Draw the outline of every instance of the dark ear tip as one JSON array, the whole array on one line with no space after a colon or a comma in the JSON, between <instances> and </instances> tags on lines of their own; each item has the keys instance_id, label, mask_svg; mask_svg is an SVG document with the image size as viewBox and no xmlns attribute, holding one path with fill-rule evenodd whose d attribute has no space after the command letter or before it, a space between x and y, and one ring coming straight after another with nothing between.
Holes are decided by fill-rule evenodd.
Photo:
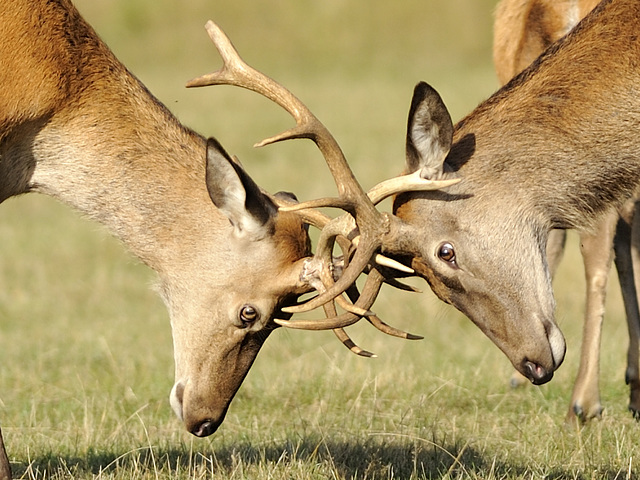
<instances>
[{"instance_id":1,"label":"dark ear tip","mask_svg":"<svg viewBox=\"0 0 640 480\"><path fill-rule=\"evenodd\" d=\"M412 118L418 108L426 99L430 97L436 99L441 99L438 93L432 86L425 82L421 81L415 86L411 103L409 117Z\"/></svg>"},{"instance_id":2,"label":"dark ear tip","mask_svg":"<svg viewBox=\"0 0 640 480\"><path fill-rule=\"evenodd\" d=\"M207 140L207 152L209 155L209 151L214 150L220 153L226 158L231 161L231 158L219 141L215 138L210 136Z\"/></svg>"},{"instance_id":3,"label":"dark ear tip","mask_svg":"<svg viewBox=\"0 0 640 480\"><path fill-rule=\"evenodd\" d=\"M274 196L277 198L281 198L287 200L298 202L298 198L297 197L293 192L281 191L277 192Z\"/></svg>"},{"instance_id":4,"label":"dark ear tip","mask_svg":"<svg viewBox=\"0 0 640 480\"><path fill-rule=\"evenodd\" d=\"M414 90L414 94L418 94L422 92L427 88L430 87L428 86L430 85L423 81L420 81L415 85Z\"/></svg>"},{"instance_id":5,"label":"dark ear tip","mask_svg":"<svg viewBox=\"0 0 640 480\"><path fill-rule=\"evenodd\" d=\"M421 101L428 95L433 93L437 93L435 89L430 85L423 81L419 81L414 88L414 100Z\"/></svg>"}]
</instances>

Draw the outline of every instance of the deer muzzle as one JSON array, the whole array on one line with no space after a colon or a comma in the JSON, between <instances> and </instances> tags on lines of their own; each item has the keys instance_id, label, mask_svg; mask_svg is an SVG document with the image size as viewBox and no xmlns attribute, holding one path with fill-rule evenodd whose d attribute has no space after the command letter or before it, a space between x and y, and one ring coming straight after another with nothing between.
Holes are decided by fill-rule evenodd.
<instances>
[{"instance_id":1,"label":"deer muzzle","mask_svg":"<svg viewBox=\"0 0 640 480\"><path fill-rule=\"evenodd\" d=\"M220 407L212 406L205 407L192 405L187 396L188 381L177 381L173 387L170 396L170 403L172 408L179 419L183 421L187 430L196 437L205 437L214 434L224 420L227 410L228 405L224 405Z\"/></svg>"},{"instance_id":2,"label":"deer muzzle","mask_svg":"<svg viewBox=\"0 0 640 480\"><path fill-rule=\"evenodd\" d=\"M526 357L520 362L520 365L514 365L517 369L535 385L540 385L546 383L552 379L554 372L563 362L566 349L566 344L563 336L559 328L553 322L543 322L547 338L549 351L550 355L544 355L544 357L551 357L544 364Z\"/></svg>"}]
</instances>

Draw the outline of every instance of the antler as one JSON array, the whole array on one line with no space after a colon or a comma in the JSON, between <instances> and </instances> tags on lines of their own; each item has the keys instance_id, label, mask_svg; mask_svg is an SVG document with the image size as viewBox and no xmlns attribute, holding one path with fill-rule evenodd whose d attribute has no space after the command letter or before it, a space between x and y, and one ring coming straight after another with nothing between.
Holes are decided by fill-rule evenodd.
<instances>
[{"instance_id":1,"label":"antler","mask_svg":"<svg viewBox=\"0 0 640 480\"><path fill-rule=\"evenodd\" d=\"M307 280L310 284L319 280L328 287L317 288L319 295L302 304L282 309L292 313L308 311L331 302L353 285L355 281L377 255L391 229L392 220L390 216L377 210L374 205L388 196L407 190L433 190L447 186L456 181L441 182L424 180L414 175L384 182L367 194L356 180L338 143L328 130L307 107L288 90L270 78L252 68L243 61L224 32L214 22L210 21L204 26L223 59L223 66L216 72L202 76L188 82L187 87L193 87L224 84L238 86L259 93L284 108L297 122L293 128L255 144L261 146L289 139L304 138L312 140L320 150L332 174L338 190L338 198L318 200L297 205L294 210L307 209L320 205L340 208L348 213L328 221L323 227L315 256L307 264L307 272L311 272ZM353 305L337 300L347 313L321 322L324 328L339 328L355 322L362 316L372 317L374 313L369 311L384 279L370 274L363 291ZM334 244L341 236L357 243L354 255L340 277L335 282L332 273L332 256ZM410 269L395 262L395 267L411 273Z\"/></svg>"},{"instance_id":2,"label":"antler","mask_svg":"<svg viewBox=\"0 0 640 480\"><path fill-rule=\"evenodd\" d=\"M375 357L376 355L363 349L356 345L344 330L345 327L357 322L363 317L350 313L338 315L332 301L323 305L327 318L320 320L293 321L278 319L273 320L278 324L290 328L299 329L322 330L332 329L338 338L349 350L358 355L368 357ZM346 290L347 294L352 302L356 303L362 297L368 302L376 297L383 281L401 289L412 291L417 291L414 287L406 285L389 278L385 278L376 271L365 286L364 296L359 293L357 288L354 284ZM413 340L422 339L422 337L397 329L387 324L372 314L365 317L372 325L383 333L401 338ZM311 209L304 209L300 213L304 221L322 230L331 220L328 216L319 211ZM298 204L278 197L276 201L282 211ZM336 240L345 254L352 243L339 235ZM320 290L324 290L324 283L315 287ZM338 301L343 308L347 306Z\"/></svg>"},{"instance_id":3,"label":"antler","mask_svg":"<svg viewBox=\"0 0 640 480\"><path fill-rule=\"evenodd\" d=\"M322 294L303 305L291 309L297 311L307 311L318 307L345 291L357 278L371 260L388 228L388 221L385 214L378 212L355 178L336 140L326 128L308 108L288 90L270 78L252 68L243 61L224 32L214 22L210 21L204 26L224 61L223 67L216 72L188 81L187 87L228 84L245 88L261 94L278 104L291 114L296 122L296 126L280 134L264 140L255 146L262 146L292 138L307 138L312 140L319 148L334 178L338 191L339 199L331 202L331 206L341 208L352 214L355 219L362 240L348 268L341 278ZM325 261L332 256L323 247L317 251L318 270L328 270L330 264ZM336 224L341 224L338 229L329 228L337 234L348 236L350 232L344 231L346 222L336 218ZM334 244L327 238L326 247Z\"/></svg>"}]
</instances>

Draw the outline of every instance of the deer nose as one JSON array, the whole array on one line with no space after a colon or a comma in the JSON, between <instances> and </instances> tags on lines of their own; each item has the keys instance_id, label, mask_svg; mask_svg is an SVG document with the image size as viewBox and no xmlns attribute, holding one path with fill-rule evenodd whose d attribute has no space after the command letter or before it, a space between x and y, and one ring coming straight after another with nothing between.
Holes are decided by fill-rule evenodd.
<instances>
[{"instance_id":1,"label":"deer nose","mask_svg":"<svg viewBox=\"0 0 640 480\"><path fill-rule=\"evenodd\" d=\"M195 436L200 437L205 437L213 434L223 422L226 412L226 408L220 408L213 406L202 405L200 401L194 401L192 392L194 384L188 380L178 380L172 388L170 396L170 404L175 413L182 422L184 422L186 429Z\"/></svg>"},{"instance_id":2,"label":"deer nose","mask_svg":"<svg viewBox=\"0 0 640 480\"><path fill-rule=\"evenodd\" d=\"M549 371L540 365L526 359L522 362L522 368L521 370L528 379L535 385L540 385L545 383L551 380L553 376L553 371Z\"/></svg>"}]
</instances>

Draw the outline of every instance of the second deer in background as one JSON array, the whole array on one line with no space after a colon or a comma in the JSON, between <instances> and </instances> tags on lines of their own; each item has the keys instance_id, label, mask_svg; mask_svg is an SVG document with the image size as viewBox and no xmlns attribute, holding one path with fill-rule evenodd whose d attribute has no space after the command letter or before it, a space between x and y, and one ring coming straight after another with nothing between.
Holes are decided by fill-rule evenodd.
<instances>
[{"instance_id":1,"label":"second deer in background","mask_svg":"<svg viewBox=\"0 0 640 480\"><path fill-rule=\"evenodd\" d=\"M634 203L629 201L622 211L614 211L603 220L595 231L589 234L580 233L580 246L585 268L586 286L586 304L580 365L573 391L567 419L585 421L600 416L603 410L599 393L599 351L607 284L614 248L615 259L625 305L630 339L627 361L626 381L630 387L630 410L636 418L640 419L640 380L638 364L640 328L640 320L633 268L633 260L638 261L638 249L640 222L634 220ZM532 63L546 48L569 32L586 15L598 4L600 0L502 0L497 7L495 16L493 58L496 71L500 82L505 84ZM562 257L566 235L566 230L554 230L549 236L547 252L550 269L553 275ZM519 382L515 373L512 382Z\"/></svg>"}]
</instances>

